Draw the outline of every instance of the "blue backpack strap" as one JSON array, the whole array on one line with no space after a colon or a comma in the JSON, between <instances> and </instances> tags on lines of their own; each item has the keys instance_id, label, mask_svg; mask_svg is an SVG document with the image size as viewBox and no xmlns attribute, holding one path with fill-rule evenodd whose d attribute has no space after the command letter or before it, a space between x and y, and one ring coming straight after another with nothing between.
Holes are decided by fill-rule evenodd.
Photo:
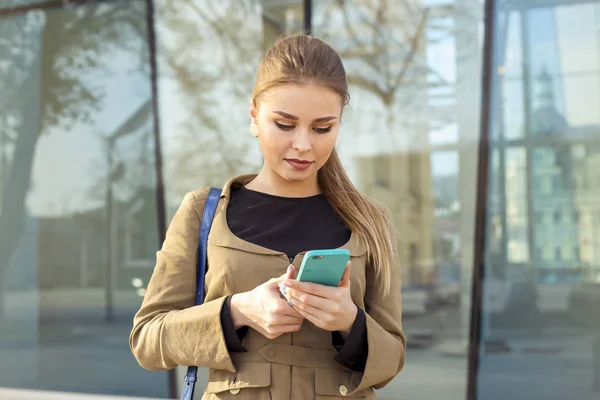
<instances>
[{"instance_id":1,"label":"blue backpack strap","mask_svg":"<svg viewBox=\"0 0 600 400\"><path fill-rule=\"evenodd\" d=\"M195 304L199 305L203 303L204 297L205 275L207 270L207 256L208 238L209 234L221 193L221 189L211 188L204 206L201 222L198 245L197 262L197 283ZM197 379L198 366L188 366L181 397L181 400L192 400Z\"/></svg>"},{"instance_id":2,"label":"blue backpack strap","mask_svg":"<svg viewBox=\"0 0 600 400\"><path fill-rule=\"evenodd\" d=\"M209 234L221 193L221 189L211 188L204 206L200 228L200 232L198 244L197 263L197 278L196 299L195 304L198 305L202 304L204 299L205 276L207 269L207 256L208 238Z\"/></svg>"}]
</instances>

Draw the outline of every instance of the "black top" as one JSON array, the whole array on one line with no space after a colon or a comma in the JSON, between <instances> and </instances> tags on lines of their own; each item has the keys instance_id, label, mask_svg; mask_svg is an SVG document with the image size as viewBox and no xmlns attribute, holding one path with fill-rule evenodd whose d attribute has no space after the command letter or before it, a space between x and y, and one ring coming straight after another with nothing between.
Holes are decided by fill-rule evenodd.
<instances>
[{"instance_id":1,"label":"black top","mask_svg":"<svg viewBox=\"0 0 600 400\"><path fill-rule=\"evenodd\" d=\"M292 260L299 252L320 249L331 249L341 247L349 241L352 232L338 217L323 194L301 198L280 197L250 190L242 186L236 190L232 188L231 199L227 211L227 222L232 232L241 239L267 248L286 253Z\"/></svg>"},{"instance_id":2,"label":"black top","mask_svg":"<svg viewBox=\"0 0 600 400\"><path fill-rule=\"evenodd\" d=\"M230 201L227 210L227 222L232 233L246 241L277 251L285 252L291 260L300 252L316 249L329 249L341 247L349 241L352 232L340 219L322 194L303 198L290 198L271 195L241 187L232 186ZM358 314L349 336L344 341L339 332L332 332L332 344L338 353L335 358L337 362L355 371L364 371L368 353L366 329L366 319L363 311L358 307ZM243 352L247 350L240 343L247 331L247 326L236 331L229 313L229 297L224 305L221 315L221 321L228 349L233 352Z\"/></svg>"}]
</instances>

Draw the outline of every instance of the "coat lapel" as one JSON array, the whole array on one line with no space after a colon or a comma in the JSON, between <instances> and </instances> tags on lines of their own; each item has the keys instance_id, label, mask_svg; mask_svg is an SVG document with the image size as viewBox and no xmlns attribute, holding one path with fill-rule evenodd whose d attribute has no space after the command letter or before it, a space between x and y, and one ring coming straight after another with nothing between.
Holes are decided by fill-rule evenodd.
<instances>
[{"instance_id":1,"label":"coat lapel","mask_svg":"<svg viewBox=\"0 0 600 400\"><path fill-rule=\"evenodd\" d=\"M265 255L282 256L288 259L285 253L264 247L244 240L236 236L229 228L226 217L231 194L231 190L233 185L245 184L253 179L257 175L244 175L228 180L223 187L222 193L209 236L209 242L214 245L222 247L226 247L251 253ZM340 248L349 250L352 257L358 257L364 255L367 250L356 233L352 232L349 241Z\"/></svg>"}]
</instances>

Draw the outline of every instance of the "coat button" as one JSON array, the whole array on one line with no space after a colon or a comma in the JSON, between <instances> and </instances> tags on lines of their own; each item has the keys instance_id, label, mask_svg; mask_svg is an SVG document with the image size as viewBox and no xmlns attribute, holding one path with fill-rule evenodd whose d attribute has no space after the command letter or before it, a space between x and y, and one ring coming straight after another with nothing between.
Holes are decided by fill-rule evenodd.
<instances>
[{"instance_id":1,"label":"coat button","mask_svg":"<svg viewBox=\"0 0 600 400\"><path fill-rule=\"evenodd\" d=\"M348 391L347 387L344 385L340 385L339 390L339 391L342 396L346 396Z\"/></svg>"},{"instance_id":2,"label":"coat button","mask_svg":"<svg viewBox=\"0 0 600 400\"><path fill-rule=\"evenodd\" d=\"M234 395L238 394L240 391L240 389L238 388L234 388L236 389L230 389L230 393Z\"/></svg>"}]
</instances>

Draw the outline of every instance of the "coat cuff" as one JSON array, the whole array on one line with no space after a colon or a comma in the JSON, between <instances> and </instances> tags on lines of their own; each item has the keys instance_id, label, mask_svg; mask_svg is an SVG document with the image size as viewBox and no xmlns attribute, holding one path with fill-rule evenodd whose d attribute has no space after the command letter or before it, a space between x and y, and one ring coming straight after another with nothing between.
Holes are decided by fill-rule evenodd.
<instances>
[{"instance_id":1,"label":"coat cuff","mask_svg":"<svg viewBox=\"0 0 600 400\"><path fill-rule=\"evenodd\" d=\"M192 366L204 366L214 369L221 369L236 373L236 369L227 350L220 322L220 313L227 297L224 296L189 308L166 314L162 321L157 322L157 327L151 334L155 335L156 339L148 338L144 340L155 340L158 344L157 348L143 349L138 357L146 358L145 352L151 350L155 358L159 356L165 368L159 369L170 369L177 365ZM199 337L198 331L202 333Z\"/></svg>"},{"instance_id":2,"label":"coat cuff","mask_svg":"<svg viewBox=\"0 0 600 400\"><path fill-rule=\"evenodd\" d=\"M366 326L366 334L369 352L367 356L367 361L363 372L354 371L352 375L351 381L348 386L348 397L367 388L372 387L376 389L382 388L394 378L403 367L406 347L404 333L394 334L388 332L372 318L369 314L365 312Z\"/></svg>"},{"instance_id":3,"label":"coat cuff","mask_svg":"<svg viewBox=\"0 0 600 400\"><path fill-rule=\"evenodd\" d=\"M220 317L225 341L229 352L247 352L242 343L243 338L245 337L248 331L247 325L237 330L236 331L230 312L230 302L232 296L228 296L225 302L224 302Z\"/></svg>"},{"instance_id":4,"label":"coat cuff","mask_svg":"<svg viewBox=\"0 0 600 400\"><path fill-rule=\"evenodd\" d=\"M358 307L357 315L348 337L344 340L339 331L332 332L332 343L337 352L334 360L344 366L356 372L362 372L364 371L368 355L368 344L366 332L366 318L363 310Z\"/></svg>"}]
</instances>

